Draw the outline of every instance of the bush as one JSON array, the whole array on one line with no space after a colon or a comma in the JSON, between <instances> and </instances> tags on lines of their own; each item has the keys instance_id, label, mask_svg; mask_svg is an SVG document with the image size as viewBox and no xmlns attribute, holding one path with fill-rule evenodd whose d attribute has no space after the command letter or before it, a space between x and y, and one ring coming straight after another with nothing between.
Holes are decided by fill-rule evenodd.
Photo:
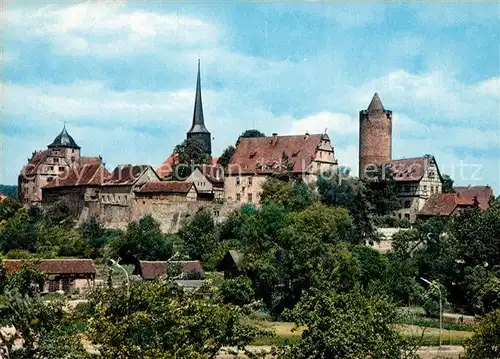
<instances>
[{"instance_id":1,"label":"bush","mask_svg":"<svg viewBox=\"0 0 500 359\"><path fill-rule=\"evenodd\" d=\"M500 358L500 309L487 314L480 323L473 337L466 342L465 347L466 351L465 358L470 359Z\"/></svg>"},{"instance_id":2,"label":"bush","mask_svg":"<svg viewBox=\"0 0 500 359\"><path fill-rule=\"evenodd\" d=\"M406 219L400 219L396 217L388 215L384 216L378 216L374 218L374 223L377 227L384 228L409 228L410 226L410 222Z\"/></svg>"},{"instance_id":3,"label":"bush","mask_svg":"<svg viewBox=\"0 0 500 359\"><path fill-rule=\"evenodd\" d=\"M219 289L224 303L231 303L237 305L242 305L249 304L252 300L254 296L254 292L251 281L246 277L241 276L233 279L229 279L224 281Z\"/></svg>"}]
</instances>

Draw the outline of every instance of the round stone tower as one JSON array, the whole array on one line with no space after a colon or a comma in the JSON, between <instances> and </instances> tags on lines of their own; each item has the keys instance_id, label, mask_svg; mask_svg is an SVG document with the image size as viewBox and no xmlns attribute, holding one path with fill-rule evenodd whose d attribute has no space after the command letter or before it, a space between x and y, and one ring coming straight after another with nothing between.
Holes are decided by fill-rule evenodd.
<instances>
[{"instance_id":1,"label":"round stone tower","mask_svg":"<svg viewBox=\"0 0 500 359\"><path fill-rule=\"evenodd\" d=\"M360 122L359 145L359 179L365 178L370 169L370 165L376 165L390 162L392 157L392 111L384 109L379 96L375 93L367 109L360 111L359 118Z\"/></svg>"}]
</instances>

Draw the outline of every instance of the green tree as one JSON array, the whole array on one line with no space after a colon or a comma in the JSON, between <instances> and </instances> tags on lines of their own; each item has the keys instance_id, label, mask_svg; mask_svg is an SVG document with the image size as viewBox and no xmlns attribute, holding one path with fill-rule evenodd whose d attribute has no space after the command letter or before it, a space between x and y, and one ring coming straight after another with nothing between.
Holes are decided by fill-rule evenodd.
<instances>
[{"instance_id":1,"label":"green tree","mask_svg":"<svg viewBox=\"0 0 500 359\"><path fill-rule=\"evenodd\" d=\"M370 216L370 205L368 201L367 189L364 183L350 176L347 177L341 176L337 173L325 173L318 176L317 186L322 202L329 205L340 206L348 209L350 214L353 219L354 227L354 231L350 241L352 243L363 243L367 241L379 240Z\"/></svg>"},{"instance_id":2,"label":"green tree","mask_svg":"<svg viewBox=\"0 0 500 359\"><path fill-rule=\"evenodd\" d=\"M387 268L387 258L379 252L374 249L364 245L358 245L353 247L352 252L353 257L359 262L360 272L361 275L360 280L360 284L367 289L371 286L381 285L385 284Z\"/></svg>"},{"instance_id":3,"label":"green tree","mask_svg":"<svg viewBox=\"0 0 500 359\"><path fill-rule=\"evenodd\" d=\"M5 253L13 249L21 249L33 252L36 250L38 238L37 231L34 223L28 215L27 210L20 208L6 221L0 225L0 248L3 253Z\"/></svg>"},{"instance_id":4,"label":"green tree","mask_svg":"<svg viewBox=\"0 0 500 359\"><path fill-rule=\"evenodd\" d=\"M254 297L254 292L251 281L249 278L242 276L231 279L226 279L221 285L219 289L222 299L224 303L228 303L240 306L250 304Z\"/></svg>"},{"instance_id":5,"label":"green tree","mask_svg":"<svg viewBox=\"0 0 500 359\"><path fill-rule=\"evenodd\" d=\"M274 177L268 177L262 186L261 201L262 204L275 203L280 205L290 211L296 211L301 210L312 204L314 200L314 196L310 187L300 179L292 180L284 180Z\"/></svg>"},{"instance_id":6,"label":"green tree","mask_svg":"<svg viewBox=\"0 0 500 359\"><path fill-rule=\"evenodd\" d=\"M185 180L191 173L196 165L207 164L210 162L210 155L206 151L204 145L200 141L195 138L188 138L174 148L174 151L177 155L175 159L175 162L172 167L173 178L179 180Z\"/></svg>"},{"instance_id":7,"label":"green tree","mask_svg":"<svg viewBox=\"0 0 500 359\"><path fill-rule=\"evenodd\" d=\"M382 216L392 214L392 212L400 208L400 203L397 194L397 189L396 191L397 184L393 176L392 170L384 165L380 165L372 174L371 178L367 178L364 182L367 189L367 199L370 204L370 212L375 215Z\"/></svg>"},{"instance_id":8,"label":"green tree","mask_svg":"<svg viewBox=\"0 0 500 359\"><path fill-rule=\"evenodd\" d=\"M150 214L143 216L139 221L130 222L125 233L122 237L116 237L110 244L112 250L111 255L117 255L124 260L125 263L134 263L138 260L166 260L172 256L172 243L166 235L161 230L159 222L154 219Z\"/></svg>"},{"instance_id":9,"label":"green tree","mask_svg":"<svg viewBox=\"0 0 500 359\"><path fill-rule=\"evenodd\" d=\"M179 231L179 237L181 240L185 251L191 259L205 260L209 260L214 251L216 250L218 242L217 234L215 230L215 224L212 212L207 209L203 209L189 218Z\"/></svg>"},{"instance_id":10,"label":"green tree","mask_svg":"<svg viewBox=\"0 0 500 359\"><path fill-rule=\"evenodd\" d=\"M453 185L454 181L449 175L445 174L443 174L442 177L443 184L442 185L442 192L445 193L452 193L456 191L453 189Z\"/></svg>"},{"instance_id":11,"label":"green tree","mask_svg":"<svg viewBox=\"0 0 500 359\"><path fill-rule=\"evenodd\" d=\"M397 315L394 307L387 298L355 291L344 293L314 289L302 298L298 305L293 310L291 316L298 325L306 325L301 340L297 344L281 349L278 358L285 359L330 358L354 359L363 358L383 359L418 358L408 344L395 330L392 325L396 320Z\"/></svg>"},{"instance_id":12,"label":"green tree","mask_svg":"<svg viewBox=\"0 0 500 359\"><path fill-rule=\"evenodd\" d=\"M232 157L235 151L235 147L231 145L224 150L222 154L218 159L217 163L223 167L226 168L231 160Z\"/></svg>"},{"instance_id":13,"label":"green tree","mask_svg":"<svg viewBox=\"0 0 500 359\"><path fill-rule=\"evenodd\" d=\"M481 321L473 336L465 345L465 359L469 359L500 358L500 308L487 314Z\"/></svg>"},{"instance_id":14,"label":"green tree","mask_svg":"<svg viewBox=\"0 0 500 359\"><path fill-rule=\"evenodd\" d=\"M186 292L173 283L156 281L133 284L129 298L123 288L97 292L91 300L92 305L96 307L96 315L89 320L89 333L93 343L99 346L100 358L105 359L123 358L132 359L154 359L158 358L199 359L216 358L222 346L233 346L242 349L253 339L258 332L241 321L244 309L220 303L207 288L205 292L205 300L195 292Z\"/></svg>"}]
</instances>

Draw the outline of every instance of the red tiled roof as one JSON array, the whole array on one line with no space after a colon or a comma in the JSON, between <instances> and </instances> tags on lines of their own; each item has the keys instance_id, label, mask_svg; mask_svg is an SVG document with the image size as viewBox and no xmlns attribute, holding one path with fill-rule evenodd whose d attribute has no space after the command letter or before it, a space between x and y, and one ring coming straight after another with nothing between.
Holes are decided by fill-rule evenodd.
<instances>
[{"instance_id":1,"label":"red tiled roof","mask_svg":"<svg viewBox=\"0 0 500 359\"><path fill-rule=\"evenodd\" d=\"M38 173L40 169L40 167L51 154L51 151L52 150L48 149L43 151L35 152L32 157L29 161L27 165L23 168L22 172L27 176L32 175L34 175Z\"/></svg>"},{"instance_id":2,"label":"red tiled roof","mask_svg":"<svg viewBox=\"0 0 500 359\"><path fill-rule=\"evenodd\" d=\"M104 184L107 185L130 185L135 183L135 182L140 176L149 166L147 165L122 165L116 167L109 178L107 178Z\"/></svg>"},{"instance_id":3,"label":"red tiled roof","mask_svg":"<svg viewBox=\"0 0 500 359\"><path fill-rule=\"evenodd\" d=\"M283 153L287 154L289 163L292 167L292 172L297 173L307 172L319 146L323 139L330 140L326 134L315 134L311 135L276 136L252 138L242 138L235 150L227 169L227 173L269 173L285 171L283 160Z\"/></svg>"},{"instance_id":4,"label":"red tiled roof","mask_svg":"<svg viewBox=\"0 0 500 359\"><path fill-rule=\"evenodd\" d=\"M83 156L85 157L80 157L80 165L91 164L97 163L101 163L102 162L102 158L99 156L94 156L88 157L90 156Z\"/></svg>"},{"instance_id":5,"label":"red tiled roof","mask_svg":"<svg viewBox=\"0 0 500 359\"><path fill-rule=\"evenodd\" d=\"M421 215L436 215L449 216L453 214L458 214L457 208L466 208L474 206L474 201L473 197L469 198L465 198L461 197L458 193L435 193L426 201L422 209L418 214Z\"/></svg>"},{"instance_id":6,"label":"red tiled roof","mask_svg":"<svg viewBox=\"0 0 500 359\"><path fill-rule=\"evenodd\" d=\"M399 182L410 181L420 181L424 175L430 163L432 162L433 158L432 156L422 156L424 157L409 158L403 159L393 160L388 164L393 172L394 179Z\"/></svg>"},{"instance_id":7,"label":"red tiled roof","mask_svg":"<svg viewBox=\"0 0 500 359\"><path fill-rule=\"evenodd\" d=\"M477 186L471 187L453 187L458 196L464 201L471 203L474 201L474 197L476 197L478 202L479 207L484 210L489 209L489 202L493 195L493 191L491 187L487 186Z\"/></svg>"},{"instance_id":8,"label":"red tiled roof","mask_svg":"<svg viewBox=\"0 0 500 359\"><path fill-rule=\"evenodd\" d=\"M197 261L139 261L139 268L135 270L135 273L141 275L145 279L152 279L162 277L168 274L168 270L175 272L178 270L180 270L182 274L187 275L190 273L198 273L202 277L204 276L204 272L200 262L196 260Z\"/></svg>"},{"instance_id":9,"label":"red tiled roof","mask_svg":"<svg viewBox=\"0 0 500 359\"><path fill-rule=\"evenodd\" d=\"M66 187L71 186L98 186L102 185L106 178L107 178L111 175L100 162L89 164L87 164L74 168L69 169L42 188Z\"/></svg>"},{"instance_id":10,"label":"red tiled roof","mask_svg":"<svg viewBox=\"0 0 500 359\"><path fill-rule=\"evenodd\" d=\"M147 182L136 192L145 193L186 193L190 191L191 187L193 187L193 182L171 181L161 181L159 182Z\"/></svg>"},{"instance_id":11,"label":"red tiled roof","mask_svg":"<svg viewBox=\"0 0 500 359\"><path fill-rule=\"evenodd\" d=\"M49 274L96 274L96 269L92 260L90 259L45 259L47 260L42 260L37 264L35 266L38 271ZM24 260L14 260L4 259L2 263L7 273L11 274L16 272L29 265L30 261Z\"/></svg>"}]
</instances>

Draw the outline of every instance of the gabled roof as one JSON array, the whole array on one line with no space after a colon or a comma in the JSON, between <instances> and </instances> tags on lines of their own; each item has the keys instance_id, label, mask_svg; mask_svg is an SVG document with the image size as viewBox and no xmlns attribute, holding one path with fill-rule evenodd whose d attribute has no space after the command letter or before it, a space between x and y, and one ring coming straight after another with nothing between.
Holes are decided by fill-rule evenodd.
<instances>
[{"instance_id":1,"label":"gabled roof","mask_svg":"<svg viewBox=\"0 0 500 359\"><path fill-rule=\"evenodd\" d=\"M303 173L310 170L310 165L313 160L320 145L323 140L329 141L328 135L324 134L317 134L307 135L277 136L246 138L241 138L239 143L233 155L226 171L230 174L248 173L265 174L286 171L286 164L283 159L284 152L288 157L288 162L293 173Z\"/></svg>"},{"instance_id":2,"label":"gabled roof","mask_svg":"<svg viewBox=\"0 0 500 359\"><path fill-rule=\"evenodd\" d=\"M150 166L148 165L118 165L113 171L110 177L105 180L104 185L133 185L139 178Z\"/></svg>"},{"instance_id":3,"label":"gabled roof","mask_svg":"<svg viewBox=\"0 0 500 359\"><path fill-rule=\"evenodd\" d=\"M101 186L110 175L110 174L101 162L95 163L85 164L75 168L70 168L50 182L46 184L43 188L47 188L66 187L70 186L74 187L79 186Z\"/></svg>"},{"instance_id":4,"label":"gabled roof","mask_svg":"<svg viewBox=\"0 0 500 359\"><path fill-rule=\"evenodd\" d=\"M28 164L23 167L22 172L25 176L29 176L38 174L44 171L42 165L46 164L46 160L50 157L60 157L67 164L66 158L63 156L57 156L53 155L51 149L47 149L39 152L34 152L32 158L28 162Z\"/></svg>"},{"instance_id":5,"label":"gabled roof","mask_svg":"<svg viewBox=\"0 0 500 359\"><path fill-rule=\"evenodd\" d=\"M174 181L160 181L158 182L147 182L143 185L135 192L144 193L188 193L194 185L192 182Z\"/></svg>"},{"instance_id":6,"label":"gabled roof","mask_svg":"<svg viewBox=\"0 0 500 359\"><path fill-rule=\"evenodd\" d=\"M224 169L222 166L218 165L202 165L197 167L199 170L205 177L210 183L216 187L219 187L224 185Z\"/></svg>"},{"instance_id":7,"label":"gabled roof","mask_svg":"<svg viewBox=\"0 0 500 359\"><path fill-rule=\"evenodd\" d=\"M64 126L62 131L54 140L48 147L49 149L54 148L65 148L80 149L80 148L76 143L74 140L68 133L65 126Z\"/></svg>"},{"instance_id":8,"label":"gabled roof","mask_svg":"<svg viewBox=\"0 0 500 359\"><path fill-rule=\"evenodd\" d=\"M96 274L96 269L92 260L90 259L45 259L34 265L38 271L48 274ZM8 274L15 273L32 262L28 260L12 260L6 259L2 261L2 263Z\"/></svg>"},{"instance_id":9,"label":"gabled roof","mask_svg":"<svg viewBox=\"0 0 500 359\"><path fill-rule=\"evenodd\" d=\"M387 164L391 169L393 173L394 180L399 182L403 182L420 181L426 172L429 165L435 161L434 157L429 155L420 157L410 158L394 160ZM439 169L438 168L438 173L435 174L440 177Z\"/></svg>"},{"instance_id":10,"label":"gabled roof","mask_svg":"<svg viewBox=\"0 0 500 359\"><path fill-rule=\"evenodd\" d=\"M184 276L188 276L193 273L198 275L200 278L204 277L204 272L202 267L200 261L194 260L192 261L139 261L139 266L134 270L134 274L138 274L145 279L153 279L163 277L169 274L169 270L173 274L177 275L179 270Z\"/></svg>"},{"instance_id":11,"label":"gabled roof","mask_svg":"<svg viewBox=\"0 0 500 359\"><path fill-rule=\"evenodd\" d=\"M471 203L474 202L474 198L476 198L479 206L481 209L485 210L489 208L489 202L493 195L493 191L491 187L487 186L470 186L466 187L453 187L458 197L463 201Z\"/></svg>"}]
</instances>

